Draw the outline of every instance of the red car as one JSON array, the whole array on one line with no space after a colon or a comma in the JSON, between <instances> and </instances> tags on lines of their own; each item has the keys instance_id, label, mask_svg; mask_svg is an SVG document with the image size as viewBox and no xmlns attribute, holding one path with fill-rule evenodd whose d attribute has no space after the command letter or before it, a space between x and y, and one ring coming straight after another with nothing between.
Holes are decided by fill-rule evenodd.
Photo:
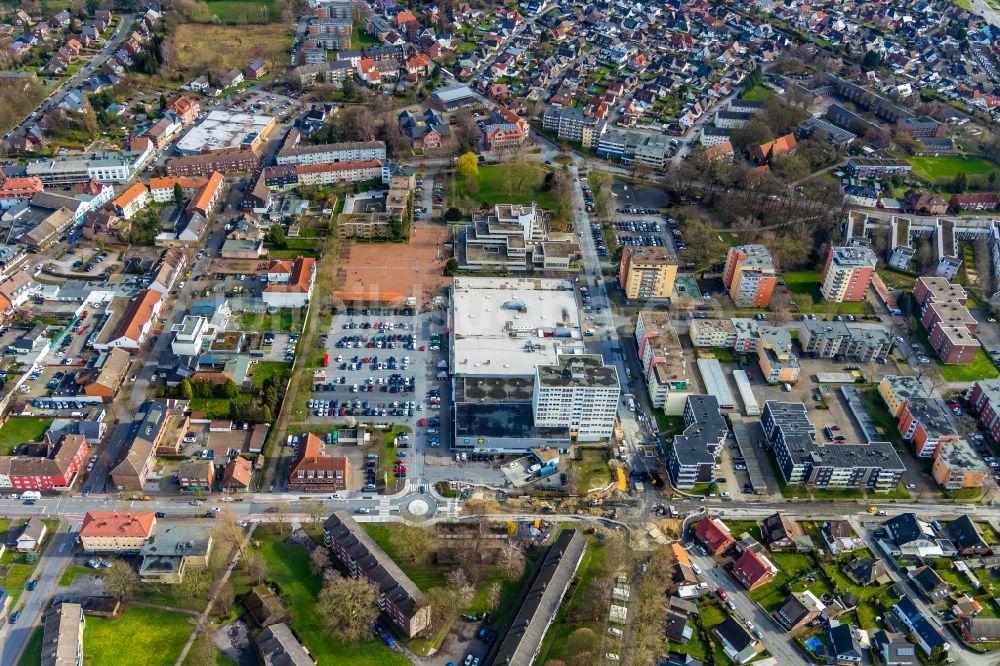
<instances>
[{"instance_id":1,"label":"red car","mask_svg":"<svg viewBox=\"0 0 1000 666\"><path fill-rule=\"evenodd\" d=\"M716 592L719 597L722 601L726 601L728 598L728 596L724 590L720 587L716 589Z\"/></svg>"},{"instance_id":2,"label":"red car","mask_svg":"<svg viewBox=\"0 0 1000 666\"><path fill-rule=\"evenodd\" d=\"M426 347L425 345L421 345L419 349L421 352L426 351Z\"/></svg>"},{"instance_id":3,"label":"red car","mask_svg":"<svg viewBox=\"0 0 1000 666\"><path fill-rule=\"evenodd\" d=\"M836 431L842 430L840 429L842 428L838 425L833 425L832 427L831 425L831 430Z\"/></svg>"},{"instance_id":4,"label":"red car","mask_svg":"<svg viewBox=\"0 0 1000 666\"><path fill-rule=\"evenodd\" d=\"M425 419L421 418L418 422L418 425L421 426L425 426L426 422Z\"/></svg>"}]
</instances>

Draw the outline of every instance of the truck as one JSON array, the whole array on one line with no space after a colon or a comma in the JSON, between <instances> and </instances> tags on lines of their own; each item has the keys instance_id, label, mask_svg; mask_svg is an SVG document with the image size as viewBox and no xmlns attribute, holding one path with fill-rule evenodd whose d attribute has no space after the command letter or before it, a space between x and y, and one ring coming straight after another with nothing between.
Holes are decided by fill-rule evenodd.
<instances>
[{"instance_id":1,"label":"truck","mask_svg":"<svg viewBox=\"0 0 1000 666\"><path fill-rule=\"evenodd\" d=\"M41 495L39 491L29 491L22 492L21 499L31 499L36 500L41 499Z\"/></svg>"},{"instance_id":2,"label":"truck","mask_svg":"<svg viewBox=\"0 0 1000 666\"><path fill-rule=\"evenodd\" d=\"M633 397L632 396L628 396L627 400L627 404L630 411L635 412L636 408L635 401Z\"/></svg>"}]
</instances>

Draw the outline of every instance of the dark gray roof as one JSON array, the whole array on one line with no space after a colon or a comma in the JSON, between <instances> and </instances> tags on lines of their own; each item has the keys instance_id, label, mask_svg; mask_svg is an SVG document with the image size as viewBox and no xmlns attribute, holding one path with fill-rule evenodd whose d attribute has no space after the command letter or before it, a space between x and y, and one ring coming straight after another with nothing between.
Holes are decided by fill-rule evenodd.
<instances>
[{"instance_id":1,"label":"dark gray roof","mask_svg":"<svg viewBox=\"0 0 1000 666\"><path fill-rule=\"evenodd\" d=\"M968 515L963 515L947 524L945 530L949 537L960 550L968 548L979 548L988 547L978 527Z\"/></svg>"}]
</instances>

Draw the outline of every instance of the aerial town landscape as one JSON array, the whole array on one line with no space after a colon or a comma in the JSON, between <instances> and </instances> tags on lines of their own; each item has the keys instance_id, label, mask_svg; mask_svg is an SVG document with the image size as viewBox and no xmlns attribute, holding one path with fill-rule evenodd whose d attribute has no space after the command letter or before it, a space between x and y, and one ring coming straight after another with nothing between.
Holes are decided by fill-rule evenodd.
<instances>
[{"instance_id":1,"label":"aerial town landscape","mask_svg":"<svg viewBox=\"0 0 1000 666\"><path fill-rule=\"evenodd\" d=\"M662 0L658 2L542 0L0 0L0 666L334 666L845 665L1000 665L1000 131L1000 0Z\"/></svg>"}]
</instances>

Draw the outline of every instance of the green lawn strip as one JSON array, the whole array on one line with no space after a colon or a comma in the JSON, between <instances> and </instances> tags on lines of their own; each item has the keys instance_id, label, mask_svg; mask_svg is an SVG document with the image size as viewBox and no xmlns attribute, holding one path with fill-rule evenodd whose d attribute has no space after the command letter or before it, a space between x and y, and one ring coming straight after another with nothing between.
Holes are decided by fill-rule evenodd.
<instances>
[{"instance_id":1,"label":"green lawn strip","mask_svg":"<svg viewBox=\"0 0 1000 666\"><path fill-rule=\"evenodd\" d=\"M976 523L981 531L985 542L990 545L1000 544L1000 535L989 523L983 522Z\"/></svg>"},{"instance_id":2,"label":"green lawn strip","mask_svg":"<svg viewBox=\"0 0 1000 666\"><path fill-rule=\"evenodd\" d=\"M780 605L784 603L788 595L784 588L785 584L792 578L785 571L781 570L769 583L759 586L754 589L747 592L748 596L762 607L769 613L777 609Z\"/></svg>"},{"instance_id":3,"label":"green lawn strip","mask_svg":"<svg viewBox=\"0 0 1000 666\"><path fill-rule=\"evenodd\" d=\"M768 89L763 87L764 86L757 85L745 92L740 99L752 101L766 101L774 97L774 93Z\"/></svg>"},{"instance_id":4,"label":"green lawn strip","mask_svg":"<svg viewBox=\"0 0 1000 666\"><path fill-rule=\"evenodd\" d=\"M309 563L309 553L302 547L285 545L282 541L288 534L280 535L273 529L257 529L253 537L261 543L259 552L266 560L269 579L279 586L282 601L292 614L292 627L320 666L387 666L404 665L410 663L405 657L394 652L378 638L357 643L344 642L331 635L314 607L322 585L322 578L311 574Z\"/></svg>"},{"instance_id":5,"label":"green lawn strip","mask_svg":"<svg viewBox=\"0 0 1000 666\"><path fill-rule=\"evenodd\" d=\"M64 572L60 579L59 584L61 586L67 586L72 585L78 575L103 575L108 570L104 569L94 569L89 567L77 566L69 566Z\"/></svg>"},{"instance_id":6,"label":"green lawn strip","mask_svg":"<svg viewBox=\"0 0 1000 666\"><path fill-rule=\"evenodd\" d=\"M277 361L259 361L251 366L252 379L251 383L254 388L260 388L268 378L272 378L279 377L286 372L290 374L291 364L287 362Z\"/></svg>"},{"instance_id":7,"label":"green lawn strip","mask_svg":"<svg viewBox=\"0 0 1000 666\"><path fill-rule=\"evenodd\" d=\"M0 429L0 455L9 455L13 448L20 444L40 440L51 424L54 419L48 418L33 418L11 417Z\"/></svg>"},{"instance_id":8,"label":"green lawn strip","mask_svg":"<svg viewBox=\"0 0 1000 666\"><path fill-rule=\"evenodd\" d=\"M941 364L939 368L943 379L950 382L972 382L982 379L989 379L996 378L1000 373L982 348L980 347L972 364L957 365L953 364Z\"/></svg>"},{"instance_id":9,"label":"green lawn strip","mask_svg":"<svg viewBox=\"0 0 1000 666\"><path fill-rule=\"evenodd\" d=\"M43 636L43 626L38 626L33 630L31 635L18 662L18 666L38 666L41 662L41 656Z\"/></svg>"},{"instance_id":10,"label":"green lawn strip","mask_svg":"<svg viewBox=\"0 0 1000 666\"><path fill-rule=\"evenodd\" d=\"M551 660L562 660L568 664L575 655L573 649L568 640L574 631L583 628L588 628L596 634L600 641L603 637L603 618L601 623L591 622L567 622L567 616L577 616L579 610L585 604L594 602L590 585L596 579L606 574L604 567L604 553L600 544L595 538L589 537L587 547L576 574L575 579L567 593L553 623L549 628L544 638L536 663L543 664Z\"/></svg>"},{"instance_id":11,"label":"green lawn strip","mask_svg":"<svg viewBox=\"0 0 1000 666\"><path fill-rule=\"evenodd\" d=\"M96 666L131 666L136 663L136 655L142 655L143 666L174 666L193 629L188 616L183 614L152 608L134 606L126 609L119 618L112 620L99 617L88 617L84 638L84 664Z\"/></svg>"},{"instance_id":12,"label":"green lawn strip","mask_svg":"<svg viewBox=\"0 0 1000 666\"><path fill-rule=\"evenodd\" d=\"M207 418L214 419L218 419L229 418L230 412L230 401L225 398L195 398L190 401L190 407L192 411L201 411L205 412ZM240 394L237 401L248 405L251 397L249 394Z\"/></svg>"},{"instance_id":13,"label":"green lawn strip","mask_svg":"<svg viewBox=\"0 0 1000 666\"><path fill-rule=\"evenodd\" d=\"M373 452L379 456L378 463L377 484L385 480L388 486L387 492L393 492L405 481L394 477L396 460L400 459L406 462L406 458L397 458L398 451L394 444L396 438L399 434L412 432L410 427L397 425L385 432L377 432L372 435L374 441L378 442L378 438L381 437L381 447Z\"/></svg>"}]
</instances>

